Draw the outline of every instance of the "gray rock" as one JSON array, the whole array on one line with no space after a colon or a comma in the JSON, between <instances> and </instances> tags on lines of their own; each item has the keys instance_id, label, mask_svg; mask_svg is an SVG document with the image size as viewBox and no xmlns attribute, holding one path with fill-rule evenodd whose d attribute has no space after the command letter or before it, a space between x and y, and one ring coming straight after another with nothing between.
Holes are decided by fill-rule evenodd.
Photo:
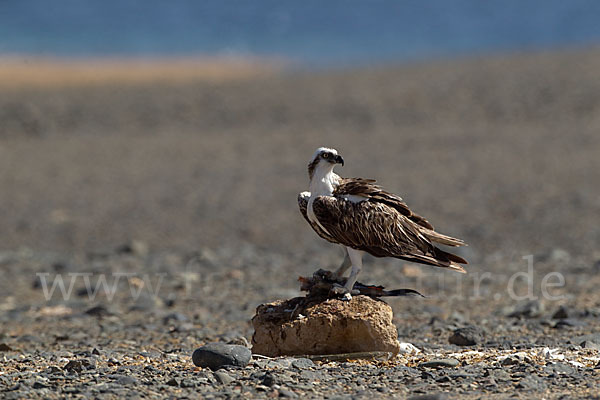
<instances>
[{"instance_id":1,"label":"gray rock","mask_svg":"<svg viewBox=\"0 0 600 400\"><path fill-rule=\"evenodd\" d=\"M542 378L536 375L527 375L518 383L516 387L523 390L530 391L542 391L546 389L546 385Z\"/></svg>"},{"instance_id":2,"label":"gray rock","mask_svg":"<svg viewBox=\"0 0 600 400\"><path fill-rule=\"evenodd\" d=\"M580 343L581 347L589 349L599 350L600 352L600 345L595 342L588 340L586 340Z\"/></svg>"},{"instance_id":3,"label":"gray rock","mask_svg":"<svg viewBox=\"0 0 600 400\"><path fill-rule=\"evenodd\" d=\"M572 342L581 345L587 341L596 343L600 343L600 333L595 333L597 334L591 334L580 336L575 338Z\"/></svg>"},{"instance_id":4,"label":"gray rock","mask_svg":"<svg viewBox=\"0 0 600 400\"><path fill-rule=\"evenodd\" d=\"M178 312L174 312L168 314L163 317L163 324L167 325L168 324L172 322L186 322L190 319L184 314Z\"/></svg>"},{"instance_id":5,"label":"gray rock","mask_svg":"<svg viewBox=\"0 0 600 400\"><path fill-rule=\"evenodd\" d=\"M137 379L131 376L118 374L112 374L107 376L109 377L107 378L114 380L119 384L124 386L129 385L135 385L138 383Z\"/></svg>"},{"instance_id":6,"label":"gray rock","mask_svg":"<svg viewBox=\"0 0 600 400\"><path fill-rule=\"evenodd\" d=\"M577 371L576 370L573 366L563 363L554 363L550 364L547 364L543 369L546 373L551 374L562 374L569 375L573 374Z\"/></svg>"},{"instance_id":7,"label":"gray rock","mask_svg":"<svg viewBox=\"0 0 600 400\"><path fill-rule=\"evenodd\" d=\"M570 254L565 250L558 248L553 248L549 255L549 260L560 264L565 264L569 262L571 258Z\"/></svg>"},{"instance_id":8,"label":"gray rock","mask_svg":"<svg viewBox=\"0 0 600 400\"><path fill-rule=\"evenodd\" d=\"M42 341L39 337L32 335L27 334L20 336L17 340L18 342L25 343L42 343Z\"/></svg>"},{"instance_id":9,"label":"gray rock","mask_svg":"<svg viewBox=\"0 0 600 400\"><path fill-rule=\"evenodd\" d=\"M297 398L299 397L296 393L286 389L282 388L280 389L279 390L279 395L280 397L291 398Z\"/></svg>"},{"instance_id":10,"label":"gray rock","mask_svg":"<svg viewBox=\"0 0 600 400\"><path fill-rule=\"evenodd\" d=\"M425 362L422 363L418 366L422 367L433 368L438 368L455 367L459 365L459 361L458 360L449 358L450 359L435 359Z\"/></svg>"},{"instance_id":11,"label":"gray rock","mask_svg":"<svg viewBox=\"0 0 600 400\"><path fill-rule=\"evenodd\" d=\"M545 309L544 304L536 300L532 300L517 305L508 315L508 317L519 318L535 318L540 317L543 313Z\"/></svg>"},{"instance_id":12,"label":"gray rock","mask_svg":"<svg viewBox=\"0 0 600 400\"><path fill-rule=\"evenodd\" d=\"M478 327L472 326L467 327L458 329L453 332L449 339L449 343L461 346L472 346L481 343L483 340L483 332Z\"/></svg>"},{"instance_id":13,"label":"gray rock","mask_svg":"<svg viewBox=\"0 0 600 400\"><path fill-rule=\"evenodd\" d=\"M569 327L576 327L588 325L584 322L576 319L572 319L568 318L570 319L562 319L557 321L553 326L553 328L559 329Z\"/></svg>"},{"instance_id":14,"label":"gray rock","mask_svg":"<svg viewBox=\"0 0 600 400\"><path fill-rule=\"evenodd\" d=\"M232 345L221 343L210 343L195 350L192 356L193 363L197 366L202 367L207 367L214 371L226 366L237 366L244 367L249 363L251 356L251 351L246 347L238 345Z\"/></svg>"},{"instance_id":15,"label":"gray rock","mask_svg":"<svg viewBox=\"0 0 600 400\"><path fill-rule=\"evenodd\" d=\"M504 369L490 369L492 370L488 370L486 374L490 377L494 379L496 381L504 382L512 380L511 379L511 377L509 373Z\"/></svg>"},{"instance_id":16,"label":"gray rock","mask_svg":"<svg viewBox=\"0 0 600 400\"><path fill-rule=\"evenodd\" d=\"M314 362L312 360L305 358L299 358L291 362L292 367L296 368L297 369L305 369L314 368L315 366Z\"/></svg>"},{"instance_id":17,"label":"gray rock","mask_svg":"<svg viewBox=\"0 0 600 400\"><path fill-rule=\"evenodd\" d=\"M180 384L179 386L183 388L194 387L196 386L195 382L193 380L189 379L182 379Z\"/></svg>"},{"instance_id":18,"label":"gray rock","mask_svg":"<svg viewBox=\"0 0 600 400\"><path fill-rule=\"evenodd\" d=\"M409 400L445 400L448 398L445 394L441 393L437 393L435 394L430 394L415 396L410 397Z\"/></svg>"},{"instance_id":19,"label":"gray rock","mask_svg":"<svg viewBox=\"0 0 600 400\"><path fill-rule=\"evenodd\" d=\"M217 371L213 373L217 381L222 384L227 385L234 381L235 379L226 373L221 371Z\"/></svg>"}]
</instances>

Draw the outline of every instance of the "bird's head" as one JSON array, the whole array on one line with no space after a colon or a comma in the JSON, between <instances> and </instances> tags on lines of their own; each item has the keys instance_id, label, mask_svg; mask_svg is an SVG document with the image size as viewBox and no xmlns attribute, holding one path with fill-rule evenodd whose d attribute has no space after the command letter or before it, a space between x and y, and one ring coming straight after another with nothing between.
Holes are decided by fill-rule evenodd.
<instances>
[{"instance_id":1,"label":"bird's head","mask_svg":"<svg viewBox=\"0 0 600 400\"><path fill-rule=\"evenodd\" d=\"M331 148L319 147L315 152L308 166L309 177L311 180L316 170L324 169L328 171L332 170L335 165L338 164L344 165L344 161L341 155L338 154L337 150Z\"/></svg>"}]
</instances>

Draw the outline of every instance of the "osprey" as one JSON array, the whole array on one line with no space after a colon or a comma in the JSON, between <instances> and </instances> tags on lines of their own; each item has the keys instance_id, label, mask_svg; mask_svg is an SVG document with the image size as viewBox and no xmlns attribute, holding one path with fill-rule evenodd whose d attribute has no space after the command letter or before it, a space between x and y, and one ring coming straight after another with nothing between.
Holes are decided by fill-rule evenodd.
<instances>
[{"instance_id":1,"label":"osprey","mask_svg":"<svg viewBox=\"0 0 600 400\"><path fill-rule=\"evenodd\" d=\"M298 202L301 213L320 237L344 247L346 252L344 263L333 273L339 277L351 266L351 273L343 287L337 286L334 291L350 300L357 276L362 268L362 255L366 252L376 257L393 257L418 263L447 268L464 273L465 271L460 264L467 264L466 260L456 255L439 249L434 243L450 246L459 246L466 245L465 241L435 232L433 226L424 218L412 212L399 196L385 191L375 184L376 180L359 178L342 178L332 171L337 164L344 165L344 160L335 149L322 147L317 149L308 166L309 181L309 192L301 192L298 197Z\"/></svg>"}]
</instances>

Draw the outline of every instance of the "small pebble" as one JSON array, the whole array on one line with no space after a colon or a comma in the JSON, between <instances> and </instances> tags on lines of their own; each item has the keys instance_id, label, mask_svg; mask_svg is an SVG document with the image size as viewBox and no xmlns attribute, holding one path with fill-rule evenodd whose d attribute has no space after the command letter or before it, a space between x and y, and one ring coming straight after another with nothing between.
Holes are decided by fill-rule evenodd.
<instances>
[{"instance_id":1,"label":"small pebble","mask_svg":"<svg viewBox=\"0 0 600 400\"><path fill-rule=\"evenodd\" d=\"M235 380L235 379L226 373L221 371L216 371L214 374L217 381L222 384L227 385Z\"/></svg>"},{"instance_id":2,"label":"small pebble","mask_svg":"<svg viewBox=\"0 0 600 400\"><path fill-rule=\"evenodd\" d=\"M468 327L456 329L453 333L449 339L449 343L461 346L472 346L482 342L483 338L483 334L481 330L474 326L468 326Z\"/></svg>"},{"instance_id":3,"label":"small pebble","mask_svg":"<svg viewBox=\"0 0 600 400\"><path fill-rule=\"evenodd\" d=\"M315 367L315 365L313 361L309 359L305 358L299 358L295 360L293 360L291 366L297 369L307 369Z\"/></svg>"},{"instance_id":4,"label":"small pebble","mask_svg":"<svg viewBox=\"0 0 600 400\"><path fill-rule=\"evenodd\" d=\"M180 385L179 384L178 381L174 378L171 379L166 383L167 385L176 387Z\"/></svg>"},{"instance_id":5,"label":"small pebble","mask_svg":"<svg viewBox=\"0 0 600 400\"><path fill-rule=\"evenodd\" d=\"M11 347L4 343L0 343L0 351L4 352L7 351L11 351L12 349Z\"/></svg>"},{"instance_id":6,"label":"small pebble","mask_svg":"<svg viewBox=\"0 0 600 400\"><path fill-rule=\"evenodd\" d=\"M238 345L232 345L221 343L210 343L195 350L192 356L193 363L199 367L208 367L214 371L226 366L237 366L244 367L249 363L251 356L251 351L246 347Z\"/></svg>"},{"instance_id":7,"label":"small pebble","mask_svg":"<svg viewBox=\"0 0 600 400\"><path fill-rule=\"evenodd\" d=\"M298 395L295 393L289 390L281 388L280 390L279 388L279 397L292 398L298 398Z\"/></svg>"},{"instance_id":8,"label":"small pebble","mask_svg":"<svg viewBox=\"0 0 600 400\"><path fill-rule=\"evenodd\" d=\"M449 358L447 359L435 359L425 362L422 363L418 366L423 367L432 368L436 368L455 367L459 365L459 361L455 359Z\"/></svg>"}]
</instances>

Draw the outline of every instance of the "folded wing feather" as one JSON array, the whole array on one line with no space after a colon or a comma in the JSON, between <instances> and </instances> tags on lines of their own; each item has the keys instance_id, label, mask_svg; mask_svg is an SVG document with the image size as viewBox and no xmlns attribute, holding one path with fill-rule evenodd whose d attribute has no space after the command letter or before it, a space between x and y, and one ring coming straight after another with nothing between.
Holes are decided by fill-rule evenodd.
<instances>
[{"instance_id":1,"label":"folded wing feather","mask_svg":"<svg viewBox=\"0 0 600 400\"><path fill-rule=\"evenodd\" d=\"M430 265L453 269L461 272L465 272L460 264L467 264L466 260L456 255L444 251L434 246L432 242L453 246L466 245L463 241L434 231L432 225L424 218L412 212L399 196L386 192L376 185L374 180L355 178L350 179L342 178L332 196L318 196L313 203L313 210L319 221L329 233L325 232L314 224L310 224L320 236L328 241L368 252L377 257L393 257ZM307 211L308 197L300 195L298 201L301 212L308 222ZM355 202L343 199L348 195L365 197L365 201Z\"/></svg>"}]
</instances>

